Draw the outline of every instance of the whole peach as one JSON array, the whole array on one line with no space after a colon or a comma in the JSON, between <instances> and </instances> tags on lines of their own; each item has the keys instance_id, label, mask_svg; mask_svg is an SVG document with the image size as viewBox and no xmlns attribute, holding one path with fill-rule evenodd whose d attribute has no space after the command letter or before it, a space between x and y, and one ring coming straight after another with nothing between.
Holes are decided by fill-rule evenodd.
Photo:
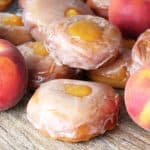
<instances>
[{"instance_id":1,"label":"whole peach","mask_svg":"<svg viewBox=\"0 0 150 150\"><path fill-rule=\"evenodd\" d=\"M128 114L130 115L134 122L138 124L141 127L145 129L150 131L150 66L145 66L139 70L132 75L130 77L126 85L125 92L125 103Z\"/></svg>"},{"instance_id":2,"label":"whole peach","mask_svg":"<svg viewBox=\"0 0 150 150\"><path fill-rule=\"evenodd\" d=\"M28 80L26 65L23 57L17 48L14 46L9 42L5 40L0 39L0 111L2 110L6 110L14 106L19 102L23 95L25 91L27 84L27 78Z\"/></svg>"},{"instance_id":3,"label":"whole peach","mask_svg":"<svg viewBox=\"0 0 150 150\"><path fill-rule=\"evenodd\" d=\"M147 29L150 28L150 1L148 0L111 0L111 3L109 7L109 19L113 24L117 25L125 36L135 37L139 36L139 34L143 32Z\"/></svg>"}]
</instances>

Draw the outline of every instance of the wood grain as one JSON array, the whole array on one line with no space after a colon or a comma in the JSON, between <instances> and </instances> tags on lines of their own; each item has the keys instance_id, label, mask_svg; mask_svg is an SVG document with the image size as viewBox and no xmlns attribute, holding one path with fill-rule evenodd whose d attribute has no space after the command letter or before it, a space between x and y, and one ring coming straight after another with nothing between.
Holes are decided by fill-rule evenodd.
<instances>
[{"instance_id":1,"label":"wood grain","mask_svg":"<svg viewBox=\"0 0 150 150\"><path fill-rule=\"evenodd\" d=\"M128 115L125 110L123 102L123 98L122 101L122 106L121 110L119 126L114 130L96 138L88 142L73 144L52 140L42 136L28 121L26 117L26 107L27 103L30 98L31 94L27 93L24 97L20 103L14 108L8 111L2 112L0 112L0 150L150 150L150 133L145 131L134 124L128 116ZM15 9L17 8L15 3L14 5ZM12 12L14 12L14 9L11 9Z\"/></svg>"}]
</instances>

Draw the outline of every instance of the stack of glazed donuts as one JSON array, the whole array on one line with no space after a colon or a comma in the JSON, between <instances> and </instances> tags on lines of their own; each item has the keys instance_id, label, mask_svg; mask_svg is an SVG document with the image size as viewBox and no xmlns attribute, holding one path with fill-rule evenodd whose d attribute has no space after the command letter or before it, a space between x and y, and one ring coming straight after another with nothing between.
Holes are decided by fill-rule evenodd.
<instances>
[{"instance_id":1,"label":"stack of glazed donuts","mask_svg":"<svg viewBox=\"0 0 150 150\"><path fill-rule=\"evenodd\" d=\"M77 142L86 141L99 135L103 134L108 130L114 129L118 124L120 104L120 97L113 88L124 88L129 76L137 70L144 63L148 61L150 56L148 48L149 46L150 34L149 30L142 34L135 44L135 40L124 39L119 29L114 25L108 21L108 14L109 0L61 0L19 0L19 4L22 9L22 17L7 13L0 13L0 36L10 41L15 44L25 59L29 73L29 78L28 89L35 91L27 106L27 117L34 127L47 136L51 138L69 142ZM145 50L143 55L141 55L143 47ZM15 34L21 35L13 38Z\"/></svg>"}]
</instances>

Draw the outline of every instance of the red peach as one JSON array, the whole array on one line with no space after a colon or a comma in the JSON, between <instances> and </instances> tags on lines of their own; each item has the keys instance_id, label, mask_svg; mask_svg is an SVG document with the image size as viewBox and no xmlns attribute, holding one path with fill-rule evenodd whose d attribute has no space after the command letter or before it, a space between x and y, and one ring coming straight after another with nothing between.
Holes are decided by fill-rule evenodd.
<instances>
[{"instance_id":1,"label":"red peach","mask_svg":"<svg viewBox=\"0 0 150 150\"><path fill-rule=\"evenodd\" d=\"M125 92L125 103L128 114L130 115L134 122L138 124L141 127L145 129L150 131L150 66L145 66L139 70L132 75L130 77L126 85Z\"/></svg>"},{"instance_id":2,"label":"red peach","mask_svg":"<svg viewBox=\"0 0 150 150\"><path fill-rule=\"evenodd\" d=\"M27 84L27 71L25 62L23 57L17 48L14 46L9 42L5 40L0 39L0 111L2 110L6 110L16 105L21 99L25 91Z\"/></svg>"},{"instance_id":3,"label":"red peach","mask_svg":"<svg viewBox=\"0 0 150 150\"><path fill-rule=\"evenodd\" d=\"M113 24L117 25L125 36L136 37L138 36L147 29L150 28L150 1L148 0L111 0L111 3L109 7L109 19Z\"/></svg>"}]
</instances>

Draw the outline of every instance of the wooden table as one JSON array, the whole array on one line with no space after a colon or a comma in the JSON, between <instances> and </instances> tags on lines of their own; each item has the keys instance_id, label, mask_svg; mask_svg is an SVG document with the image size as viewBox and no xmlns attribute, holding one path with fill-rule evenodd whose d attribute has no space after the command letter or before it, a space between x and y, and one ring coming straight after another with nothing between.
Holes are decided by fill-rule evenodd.
<instances>
[{"instance_id":1,"label":"wooden table","mask_svg":"<svg viewBox=\"0 0 150 150\"><path fill-rule=\"evenodd\" d=\"M52 140L42 136L28 121L26 117L26 107L27 103L30 98L31 94L27 93L24 97L20 103L14 108L8 111L4 112L0 112L0 150L150 150L150 132L147 132L140 128L132 122L132 121L128 116L125 110L123 103L123 98L122 101L122 105L120 118L119 127L112 131L106 133L102 136L100 136L88 142L73 144L58 141ZM14 10L13 8L12 11Z\"/></svg>"}]
</instances>

